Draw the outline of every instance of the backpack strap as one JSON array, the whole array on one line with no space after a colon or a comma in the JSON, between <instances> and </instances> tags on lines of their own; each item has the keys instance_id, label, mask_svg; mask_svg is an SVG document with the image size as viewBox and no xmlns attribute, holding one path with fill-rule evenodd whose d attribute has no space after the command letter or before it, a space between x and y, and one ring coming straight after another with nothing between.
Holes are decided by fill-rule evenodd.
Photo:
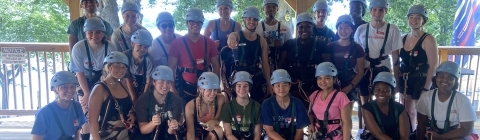
<instances>
[{"instance_id":1,"label":"backpack strap","mask_svg":"<svg viewBox=\"0 0 480 140\"><path fill-rule=\"evenodd\" d=\"M125 46L125 50L127 50L131 48L129 47L123 34L124 31L123 30L121 26L120 28L120 32L121 30L120 35L121 36L124 46Z\"/></svg>"},{"instance_id":2,"label":"backpack strap","mask_svg":"<svg viewBox=\"0 0 480 140\"><path fill-rule=\"evenodd\" d=\"M450 119L449 121L451 109L456 92L457 91L453 91L453 93L451 94L447 109L446 117L443 130L441 133L443 134L444 133L449 132L450 124ZM430 127L432 128L436 128L436 120L434 116L434 111L435 103L436 99L435 98L437 94L437 88L433 93L431 103L431 116Z\"/></svg>"},{"instance_id":3,"label":"backpack strap","mask_svg":"<svg viewBox=\"0 0 480 140\"><path fill-rule=\"evenodd\" d=\"M328 112L330 108L332 103L339 91L338 89L333 95L328 104L326 109L324 113L324 119L322 124L322 128L326 128L326 127L328 123L328 118L329 112Z\"/></svg>"}]
</instances>

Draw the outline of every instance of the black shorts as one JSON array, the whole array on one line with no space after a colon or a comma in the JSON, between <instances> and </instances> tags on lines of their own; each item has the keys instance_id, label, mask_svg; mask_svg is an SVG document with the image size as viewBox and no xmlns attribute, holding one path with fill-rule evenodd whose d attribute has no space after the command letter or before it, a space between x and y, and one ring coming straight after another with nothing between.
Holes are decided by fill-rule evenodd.
<instances>
[{"instance_id":1,"label":"black shorts","mask_svg":"<svg viewBox=\"0 0 480 140\"><path fill-rule=\"evenodd\" d=\"M390 71L387 67L383 66L381 67L377 67L373 69L372 68L373 75L371 75L371 73L369 69L365 69L366 74L363 77L359 83L358 86L360 90L361 96L366 96L373 95L370 92L369 87L370 89L370 83L372 83L375 77L376 76L381 72L390 72Z\"/></svg>"},{"instance_id":2,"label":"black shorts","mask_svg":"<svg viewBox=\"0 0 480 140\"><path fill-rule=\"evenodd\" d=\"M410 76L409 76L407 81L406 84L406 89L405 86L405 79L402 77L399 78L400 92L402 94L410 95L413 98L411 99L417 100L419 99L421 94L423 91L424 85L426 81L426 77L422 77L416 76L418 77Z\"/></svg>"}]
</instances>

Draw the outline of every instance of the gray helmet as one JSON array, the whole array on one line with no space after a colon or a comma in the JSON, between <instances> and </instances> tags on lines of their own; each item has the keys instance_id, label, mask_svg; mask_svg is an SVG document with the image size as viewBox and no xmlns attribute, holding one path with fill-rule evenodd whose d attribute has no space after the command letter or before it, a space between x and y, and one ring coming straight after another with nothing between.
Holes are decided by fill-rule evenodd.
<instances>
[{"instance_id":1,"label":"gray helmet","mask_svg":"<svg viewBox=\"0 0 480 140\"><path fill-rule=\"evenodd\" d=\"M79 84L77 79L75 75L71 72L65 71L60 71L56 73L55 73L50 82L51 89L53 92L53 88L64 84Z\"/></svg>"},{"instance_id":2,"label":"gray helmet","mask_svg":"<svg viewBox=\"0 0 480 140\"><path fill-rule=\"evenodd\" d=\"M84 24L83 31L85 32L95 30L99 30L105 32L106 30L105 26L103 22L100 18L96 17L89 17L91 18L87 18Z\"/></svg>"},{"instance_id":3,"label":"gray helmet","mask_svg":"<svg viewBox=\"0 0 480 140\"><path fill-rule=\"evenodd\" d=\"M128 66L129 65L129 61L127 57L124 53L117 51L112 51L114 52L110 52L104 59L104 63L122 63Z\"/></svg>"},{"instance_id":4,"label":"gray helmet","mask_svg":"<svg viewBox=\"0 0 480 140\"><path fill-rule=\"evenodd\" d=\"M317 65L315 75L315 77L322 76L337 76L338 72L334 64L330 62L324 62Z\"/></svg>"},{"instance_id":5,"label":"gray helmet","mask_svg":"<svg viewBox=\"0 0 480 140\"><path fill-rule=\"evenodd\" d=\"M201 9L197 8L190 8L187 12L185 20L199 21L204 22L205 18L204 17L203 11Z\"/></svg>"},{"instance_id":6,"label":"gray helmet","mask_svg":"<svg viewBox=\"0 0 480 140\"><path fill-rule=\"evenodd\" d=\"M263 5L264 7L267 3L268 4L272 3L277 5L278 6L279 5L279 1L277 0L264 0L263 3L262 7Z\"/></svg>"},{"instance_id":7,"label":"gray helmet","mask_svg":"<svg viewBox=\"0 0 480 140\"><path fill-rule=\"evenodd\" d=\"M342 23L346 23L350 25L350 26L354 26L353 22L353 18L352 20L351 15L341 15L343 16L339 16L339 18L337 20L336 24L336 28L338 28L338 26Z\"/></svg>"},{"instance_id":8,"label":"gray helmet","mask_svg":"<svg viewBox=\"0 0 480 140\"><path fill-rule=\"evenodd\" d=\"M219 78L215 73L211 72L203 72L199 78L197 84L200 88L205 89L220 89L220 83Z\"/></svg>"},{"instance_id":9,"label":"gray helmet","mask_svg":"<svg viewBox=\"0 0 480 140\"><path fill-rule=\"evenodd\" d=\"M384 82L394 87L395 89L396 85L396 81L393 74L388 72L380 72L380 74L379 72L375 78L374 77L373 83L382 82Z\"/></svg>"},{"instance_id":10,"label":"gray helmet","mask_svg":"<svg viewBox=\"0 0 480 140\"><path fill-rule=\"evenodd\" d=\"M140 9L138 5L134 2L130 1L127 1L123 3L121 10L122 14L126 12L127 11L134 11L138 13L140 12Z\"/></svg>"},{"instance_id":11,"label":"gray helmet","mask_svg":"<svg viewBox=\"0 0 480 140\"><path fill-rule=\"evenodd\" d=\"M163 80L174 81L173 74L173 72L171 68L167 66L162 65L158 65L160 66L157 66L152 74L152 79L157 80Z\"/></svg>"},{"instance_id":12,"label":"gray helmet","mask_svg":"<svg viewBox=\"0 0 480 140\"><path fill-rule=\"evenodd\" d=\"M310 22L311 24L315 24L314 20L310 14L306 12L299 14L296 18L296 25L297 25L302 22Z\"/></svg>"},{"instance_id":13,"label":"gray helmet","mask_svg":"<svg viewBox=\"0 0 480 140\"><path fill-rule=\"evenodd\" d=\"M411 14L419 14L423 16L424 18L428 18L428 12L427 12L425 7L422 5L414 5L412 6L411 6L407 13L407 17Z\"/></svg>"},{"instance_id":14,"label":"gray helmet","mask_svg":"<svg viewBox=\"0 0 480 140\"><path fill-rule=\"evenodd\" d=\"M350 0L350 3L355 2L359 2L363 4L365 7L367 5L366 0Z\"/></svg>"},{"instance_id":15,"label":"gray helmet","mask_svg":"<svg viewBox=\"0 0 480 140\"><path fill-rule=\"evenodd\" d=\"M162 12L157 15L156 22L157 27L158 25L159 24L164 21L171 21L175 22L175 21L171 13L164 11L166 12Z\"/></svg>"},{"instance_id":16,"label":"gray helmet","mask_svg":"<svg viewBox=\"0 0 480 140\"><path fill-rule=\"evenodd\" d=\"M317 11L318 10L325 10L329 11L329 7L326 0L318 0L314 3L313 8L313 12Z\"/></svg>"},{"instance_id":17,"label":"gray helmet","mask_svg":"<svg viewBox=\"0 0 480 140\"><path fill-rule=\"evenodd\" d=\"M250 6L246 8L243 13L242 18L248 17L252 18L256 18L256 19L260 20L260 12L258 8L251 6Z\"/></svg>"},{"instance_id":18,"label":"gray helmet","mask_svg":"<svg viewBox=\"0 0 480 140\"><path fill-rule=\"evenodd\" d=\"M371 0L370 2L369 9L371 9L377 7L384 8L388 9L389 8L389 4L388 4L387 0Z\"/></svg>"},{"instance_id":19,"label":"gray helmet","mask_svg":"<svg viewBox=\"0 0 480 140\"><path fill-rule=\"evenodd\" d=\"M249 73L245 71L239 71L235 73L233 82L231 83L235 84L235 83L243 81L247 82L251 84L253 84L252 78L251 77Z\"/></svg>"},{"instance_id":20,"label":"gray helmet","mask_svg":"<svg viewBox=\"0 0 480 140\"><path fill-rule=\"evenodd\" d=\"M131 37L131 41L135 43L138 43L139 44L151 46L152 44L153 37L152 36L148 30L142 29L140 29L135 32L134 33Z\"/></svg>"},{"instance_id":21,"label":"gray helmet","mask_svg":"<svg viewBox=\"0 0 480 140\"><path fill-rule=\"evenodd\" d=\"M278 69L276 70L272 73L270 81L272 86L274 83L285 82L292 83L291 78L287 71L283 69Z\"/></svg>"},{"instance_id":22,"label":"gray helmet","mask_svg":"<svg viewBox=\"0 0 480 140\"><path fill-rule=\"evenodd\" d=\"M216 7L219 7L221 5L226 5L231 7L232 9L234 6L232 2L232 0L217 0Z\"/></svg>"},{"instance_id":23,"label":"gray helmet","mask_svg":"<svg viewBox=\"0 0 480 140\"><path fill-rule=\"evenodd\" d=\"M437 68L435 73L441 72L445 72L453 75L457 78L460 78L461 74L460 66L456 63L451 61L445 61L441 63L438 68Z\"/></svg>"}]
</instances>

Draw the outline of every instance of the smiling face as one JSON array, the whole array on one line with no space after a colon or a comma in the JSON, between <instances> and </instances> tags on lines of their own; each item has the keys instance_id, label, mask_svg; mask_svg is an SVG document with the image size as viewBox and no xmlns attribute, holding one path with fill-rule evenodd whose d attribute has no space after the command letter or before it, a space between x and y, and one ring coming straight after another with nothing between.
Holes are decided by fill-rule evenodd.
<instances>
[{"instance_id":1,"label":"smiling face","mask_svg":"<svg viewBox=\"0 0 480 140\"><path fill-rule=\"evenodd\" d=\"M278 11L278 6L276 4L270 3L269 4L265 4L263 7L263 10L265 14L265 16L267 16L271 18L274 18Z\"/></svg>"},{"instance_id":2,"label":"smiling face","mask_svg":"<svg viewBox=\"0 0 480 140\"><path fill-rule=\"evenodd\" d=\"M239 81L241 82L237 82L235 85L235 91L238 97L243 98L248 98L248 94L250 89L250 85L249 83L244 81Z\"/></svg>"},{"instance_id":3,"label":"smiling face","mask_svg":"<svg viewBox=\"0 0 480 140\"><path fill-rule=\"evenodd\" d=\"M117 79L120 79L124 77L127 71L127 66L125 64L121 63L116 62L118 63L111 63L107 64L107 68L110 75L111 73L111 76Z\"/></svg>"},{"instance_id":4,"label":"smiling face","mask_svg":"<svg viewBox=\"0 0 480 140\"><path fill-rule=\"evenodd\" d=\"M162 35L173 36L175 28L175 25L173 21L163 21L159 23L157 27L160 31Z\"/></svg>"},{"instance_id":5,"label":"smiling face","mask_svg":"<svg viewBox=\"0 0 480 140\"><path fill-rule=\"evenodd\" d=\"M103 31L99 30L92 30L84 32L86 33L86 39L87 39L89 43L96 44L100 43L105 35L104 35Z\"/></svg>"},{"instance_id":6,"label":"smiling face","mask_svg":"<svg viewBox=\"0 0 480 140\"><path fill-rule=\"evenodd\" d=\"M217 93L218 89L200 89L202 88L199 89L202 94L203 98L208 101L211 102L215 100Z\"/></svg>"},{"instance_id":7,"label":"smiling face","mask_svg":"<svg viewBox=\"0 0 480 140\"><path fill-rule=\"evenodd\" d=\"M243 17L245 18L242 18L244 22L245 26L245 28L249 30L253 30L256 29L259 20L255 18L247 17Z\"/></svg>"},{"instance_id":8,"label":"smiling face","mask_svg":"<svg viewBox=\"0 0 480 140\"><path fill-rule=\"evenodd\" d=\"M333 88L335 78L331 76L318 76L317 79L317 83L318 87L322 89L323 90Z\"/></svg>"},{"instance_id":9,"label":"smiling face","mask_svg":"<svg viewBox=\"0 0 480 140\"><path fill-rule=\"evenodd\" d=\"M311 37L312 35L314 25L313 25L309 22L302 22L297 25L297 34L301 35L300 36L300 38L305 39Z\"/></svg>"},{"instance_id":10,"label":"smiling face","mask_svg":"<svg viewBox=\"0 0 480 140\"><path fill-rule=\"evenodd\" d=\"M139 44L137 43L131 42L131 46L133 46L133 53L137 54L132 56L136 57L134 56L142 57L148 52L148 48L151 46Z\"/></svg>"},{"instance_id":11,"label":"smiling face","mask_svg":"<svg viewBox=\"0 0 480 140\"><path fill-rule=\"evenodd\" d=\"M172 81L166 80L154 80L153 84L156 91L160 93L162 95L166 95L170 90L172 86Z\"/></svg>"},{"instance_id":12,"label":"smiling face","mask_svg":"<svg viewBox=\"0 0 480 140\"><path fill-rule=\"evenodd\" d=\"M221 18L226 19L230 18L230 15L232 11L232 8L229 6L225 5L221 5L217 7L217 11L218 13Z\"/></svg>"},{"instance_id":13,"label":"smiling face","mask_svg":"<svg viewBox=\"0 0 480 140\"><path fill-rule=\"evenodd\" d=\"M350 15L353 17L361 17L364 10L363 8L364 8L362 3L355 1L356 2L351 2L349 6L350 10Z\"/></svg>"},{"instance_id":14,"label":"smiling face","mask_svg":"<svg viewBox=\"0 0 480 140\"><path fill-rule=\"evenodd\" d=\"M291 83L285 82L278 82L280 83L276 83L272 85L274 91L277 97L283 97L288 96L290 88L291 88Z\"/></svg>"},{"instance_id":15,"label":"smiling face","mask_svg":"<svg viewBox=\"0 0 480 140\"><path fill-rule=\"evenodd\" d=\"M456 83L456 79L458 79L453 75L449 73L445 72L438 72L435 77L435 81L434 81L437 86L438 89L445 90L449 90L453 89Z\"/></svg>"},{"instance_id":16,"label":"smiling face","mask_svg":"<svg viewBox=\"0 0 480 140\"><path fill-rule=\"evenodd\" d=\"M341 40L342 39L349 39L351 37L353 30L351 25L347 23L343 23L339 24L339 25L337 29L338 30L337 32Z\"/></svg>"},{"instance_id":17,"label":"smiling face","mask_svg":"<svg viewBox=\"0 0 480 140\"><path fill-rule=\"evenodd\" d=\"M409 14L409 16L407 18L408 23L409 27L413 29L417 29L421 27L425 24L425 21L423 16L419 14Z\"/></svg>"},{"instance_id":18,"label":"smiling face","mask_svg":"<svg viewBox=\"0 0 480 140\"><path fill-rule=\"evenodd\" d=\"M58 99L61 100L70 100L74 99L74 98L76 94L76 89L77 85L75 84L62 84L64 85L60 85L54 88L54 92L58 95Z\"/></svg>"},{"instance_id":19,"label":"smiling face","mask_svg":"<svg viewBox=\"0 0 480 140\"><path fill-rule=\"evenodd\" d=\"M377 102L388 102L388 101L391 97L393 89L392 90L392 86L384 82L376 82L374 86L374 93Z\"/></svg>"},{"instance_id":20,"label":"smiling face","mask_svg":"<svg viewBox=\"0 0 480 140\"><path fill-rule=\"evenodd\" d=\"M122 15L124 22L124 24L133 25L135 25L137 23L138 19L138 13L136 11L132 11L128 10L130 11L125 11Z\"/></svg>"},{"instance_id":21,"label":"smiling face","mask_svg":"<svg viewBox=\"0 0 480 140\"><path fill-rule=\"evenodd\" d=\"M97 8L99 4L96 0L85 0L81 3L81 7L88 13L95 13L97 10Z\"/></svg>"},{"instance_id":22,"label":"smiling face","mask_svg":"<svg viewBox=\"0 0 480 140\"><path fill-rule=\"evenodd\" d=\"M315 20L319 23L325 23L326 20L328 16L328 12L327 10L319 9L321 10L316 10L314 13Z\"/></svg>"},{"instance_id":23,"label":"smiling face","mask_svg":"<svg viewBox=\"0 0 480 140\"><path fill-rule=\"evenodd\" d=\"M384 17L387 13L387 9L385 8L377 7L372 8L370 9L370 13L372 18L372 21L383 21Z\"/></svg>"},{"instance_id":24,"label":"smiling face","mask_svg":"<svg viewBox=\"0 0 480 140\"><path fill-rule=\"evenodd\" d=\"M190 33L194 35L199 35L202 28L203 23L202 21L198 21L188 20L187 22L186 20L188 31L188 33Z\"/></svg>"}]
</instances>

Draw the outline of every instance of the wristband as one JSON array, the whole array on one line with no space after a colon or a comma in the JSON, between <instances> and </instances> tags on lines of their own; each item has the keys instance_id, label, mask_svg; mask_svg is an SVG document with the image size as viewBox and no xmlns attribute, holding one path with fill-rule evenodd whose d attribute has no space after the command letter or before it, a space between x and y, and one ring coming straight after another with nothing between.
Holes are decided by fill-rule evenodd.
<instances>
[{"instance_id":1,"label":"wristband","mask_svg":"<svg viewBox=\"0 0 480 140\"><path fill-rule=\"evenodd\" d=\"M354 87L356 86L352 83L349 84L353 87Z\"/></svg>"}]
</instances>

